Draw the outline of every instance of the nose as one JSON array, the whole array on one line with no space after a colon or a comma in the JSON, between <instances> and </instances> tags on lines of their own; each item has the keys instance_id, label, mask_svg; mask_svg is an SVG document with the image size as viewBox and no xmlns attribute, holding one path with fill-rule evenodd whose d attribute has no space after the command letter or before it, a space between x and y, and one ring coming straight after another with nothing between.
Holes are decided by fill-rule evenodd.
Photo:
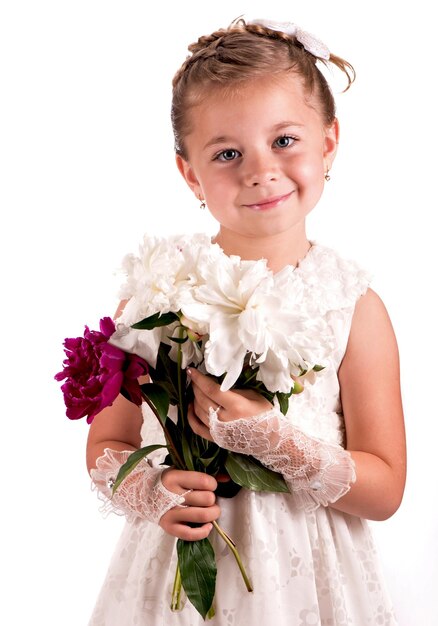
<instances>
[{"instance_id":1,"label":"nose","mask_svg":"<svg viewBox=\"0 0 438 626\"><path fill-rule=\"evenodd\" d=\"M254 154L250 157L246 157L243 170L243 181L245 185L249 187L262 186L278 180L279 176L278 168L272 155L267 155L266 153Z\"/></svg>"}]
</instances>

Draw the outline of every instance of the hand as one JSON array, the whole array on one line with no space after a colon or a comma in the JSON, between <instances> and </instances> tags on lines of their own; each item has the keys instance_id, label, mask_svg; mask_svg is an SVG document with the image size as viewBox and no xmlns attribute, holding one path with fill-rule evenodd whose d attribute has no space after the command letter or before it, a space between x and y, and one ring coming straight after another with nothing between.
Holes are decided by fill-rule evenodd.
<instances>
[{"instance_id":1,"label":"hand","mask_svg":"<svg viewBox=\"0 0 438 626\"><path fill-rule=\"evenodd\" d=\"M159 525L169 534L187 541L194 541L206 538L212 529L212 522L220 517L220 509L216 502L214 491L217 487L217 482L214 477L200 472L179 470L170 468L163 472L161 479L163 485L171 492L181 494L189 491L185 497L185 506L176 506L169 510L161 517ZM193 529L189 524L201 524Z\"/></svg>"},{"instance_id":2,"label":"hand","mask_svg":"<svg viewBox=\"0 0 438 626\"><path fill-rule=\"evenodd\" d=\"M187 370L191 378L194 394L194 401L188 408L188 422L195 433L208 440L213 441L209 427L209 409L218 410L218 419L223 422L227 422L242 418L249 418L271 409L272 405L268 400L253 390L237 390L221 391L220 386L212 378L201 373L194 368Z\"/></svg>"}]
</instances>

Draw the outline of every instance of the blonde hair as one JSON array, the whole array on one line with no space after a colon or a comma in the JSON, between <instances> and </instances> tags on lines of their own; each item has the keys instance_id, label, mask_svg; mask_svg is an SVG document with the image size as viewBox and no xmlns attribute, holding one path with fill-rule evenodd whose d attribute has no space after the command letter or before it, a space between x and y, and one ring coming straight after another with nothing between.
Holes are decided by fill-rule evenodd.
<instances>
[{"instance_id":1,"label":"blonde hair","mask_svg":"<svg viewBox=\"0 0 438 626\"><path fill-rule=\"evenodd\" d=\"M174 76L171 115L174 134L176 152L187 160L184 140L191 130L188 111L215 89L225 90L230 94L235 93L246 81L262 76L271 76L284 72L291 71L301 76L307 91L316 97L324 123L329 125L334 121L336 112L334 97L326 79L315 63L319 60L327 66L331 63L345 73L348 82L344 92L348 89L355 78L355 71L351 64L340 57L330 54L329 60L319 59L307 51L295 37L257 24L247 24L239 18L226 29L217 30L210 35L202 36L188 47L190 54Z\"/></svg>"}]
</instances>

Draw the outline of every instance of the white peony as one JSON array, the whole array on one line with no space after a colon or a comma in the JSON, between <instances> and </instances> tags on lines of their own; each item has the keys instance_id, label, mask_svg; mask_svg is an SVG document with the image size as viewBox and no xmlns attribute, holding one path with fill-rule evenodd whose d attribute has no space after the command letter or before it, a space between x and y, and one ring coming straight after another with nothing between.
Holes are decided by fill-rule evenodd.
<instances>
[{"instance_id":1,"label":"white peony","mask_svg":"<svg viewBox=\"0 0 438 626\"><path fill-rule=\"evenodd\" d=\"M239 257L222 255L219 262L206 264L200 271L205 284L194 289L194 301L182 307L186 317L209 325L209 338L205 346L205 366L208 372L217 376L225 374L222 390L231 388L241 373L245 357L249 352L253 364L263 365L259 377L271 391L290 391L293 382L291 378L292 368L298 373L305 367L306 361L293 347L291 336L305 333L306 320L297 309L287 305L291 303L277 287L274 275L268 268L265 260L253 261L242 261ZM275 384L270 382L270 364L278 364L274 369L278 373L274 376ZM294 289L290 278L289 289ZM273 355L278 355L276 360ZM290 363L291 358L294 368Z\"/></svg>"},{"instance_id":2,"label":"white peony","mask_svg":"<svg viewBox=\"0 0 438 626\"><path fill-rule=\"evenodd\" d=\"M177 362L180 345L183 368L190 364L199 365L205 372L218 376L225 375L221 389L228 390L233 386L241 374L245 359L249 358L250 366L258 368L257 377L270 391L289 393L294 379L308 372L310 381L315 375L310 373L315 365L323 365L332 347L332 335L325 320L308 307L309 298L299 274L290 265L274 275L265 260L245 261L236 256L228 256L205 235L194 235L165 238L145 238L138 257L131 255L125 258L124 267L127 277L120 296L128 300L111 341L114 345L143 357L155 368L160 342L171 346L170 357ZM131 325L155 313L176 312L181 319L166 326L150 330L134 330ZM179 345L170 339L188 336L188 340Z\"/></svg>"},{"instance_id":3,"label":"white peony","mask_svg":"<svg viewBox=\"0 0 438 626\"><path fill-rule=\"evenodd\" d=\"M195 366L199 365L203 359L203 351L198 344L198 342L193 340L188 337L184 343L179 344L170 338L180 338L181 334L180 332L183 327L177 322L170 327L166 327L166 332L162 339L162 342L171 346L169 353L169 357L176 362L178 361L178 349L180 346L181 352L181 368L185 370L190 363ZM187 336L186 330L182 336Z\"/></svg>"},{"instance_id":4,"label":"white peony","mask_svg":"<svg viewBox=\"0 0 438 626\"><path fill-rule=\"evenodd\" d=\"M120 298L128 300L120 320L128 326L158 312L163 313L179 311L183 302L191 299L191 292L194 286L199 284L200 279L198 269L202 264L203 255L212 256L212 246L208 236L200 234L192 236L176 236L167 238L145 237L138 256L132 254L125 257L122 267L126 275L126 281L120 292Z\"/></svg>"}]
</instances>

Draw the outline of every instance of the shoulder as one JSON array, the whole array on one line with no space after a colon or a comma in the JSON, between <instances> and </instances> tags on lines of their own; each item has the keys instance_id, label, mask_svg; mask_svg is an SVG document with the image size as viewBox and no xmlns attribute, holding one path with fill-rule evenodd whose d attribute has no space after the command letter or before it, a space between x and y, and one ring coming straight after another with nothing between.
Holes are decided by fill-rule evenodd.
<instances>
[{"instance_id":1,"label":"shoulder","mask_svg":"<svg viewBox=\"0 0 438 626\"><path fill-rule=\"evenodd\" d=\"M351 332L352 338L355 342L361 342L378 341L382 348L389 342L395 342L395 335L388 311L384 303L378 294L373 289L368 288L366 292L357 302L353 315Z\"/></svg>"},{"instance_id":2,"label":"shoulder","mask_svg":"<svg viewBox=\"0 0 438 626\"><path fill-rule=\"evenodd\" d=\"M398 369L398 347L393 327L387 310L381 298L373 289L368 288L365 294L358 299L354 310L348 342L343 364L342 366L344 370L351 368L362 371L364 367L371 372L383 369L392 369L395 365Z\"/></svg>"},{"instance_id":3,"label":"shoulder","mask_svg":"<svg viewBox=\"0 0 438 626\"><path fill-rule=\"evenodd\" d=\"M389 315L385 305L381 298L373 289L369 287L360 299L358 299L353 317L353 321L357 326L368 320L375 322L379 320L384 320L389 321Z\"/></svg>"}]
</instances>

